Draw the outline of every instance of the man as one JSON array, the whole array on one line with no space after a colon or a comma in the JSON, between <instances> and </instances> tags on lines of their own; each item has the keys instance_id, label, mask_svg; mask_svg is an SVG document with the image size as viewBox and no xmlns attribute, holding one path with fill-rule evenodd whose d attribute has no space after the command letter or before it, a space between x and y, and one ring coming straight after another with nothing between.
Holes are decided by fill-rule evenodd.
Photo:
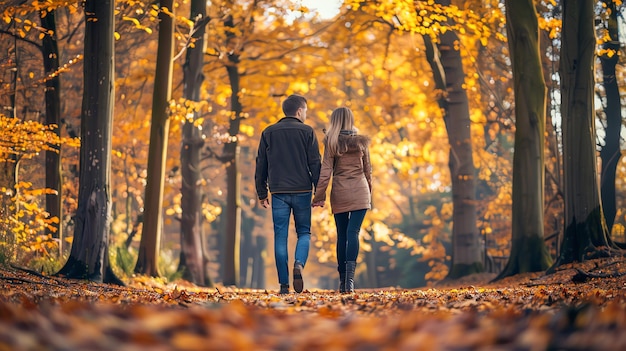
<instances>
[{"instance_id":1,"label":"man","mask_svg":"<svg viewBox=\"0 0 626 351\"><path fill-rule=\"evenodd\" d=\"M318 181L321 167L321 157L317 138L313 129L304 123L307 116L307 99L299 95L290 95L283 101L282 108L285 116L275 124L269 126L262 132L257 155L255 177L257 194L261 205L266 209L269 205L268 188L272 198L271 204L274 229L274 241L275 258L281 295L289 293L288 247L288 235L290 218L292 211L297 235L293 276L293 288L299 294L303 289L302 271L307 261L310 243L311 209L312 192Z\"/></svg>"}]
</instances>

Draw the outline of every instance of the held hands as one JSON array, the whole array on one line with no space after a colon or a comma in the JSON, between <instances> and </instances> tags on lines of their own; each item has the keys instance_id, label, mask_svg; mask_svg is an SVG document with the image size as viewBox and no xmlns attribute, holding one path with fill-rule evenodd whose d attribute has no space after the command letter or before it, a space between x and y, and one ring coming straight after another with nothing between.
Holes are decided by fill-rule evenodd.
<instances>
[{"instance_id":1,"label":"held hands","mask_svg":"<svg viewBox=\"0 0 626 351\"><path fill-rule=\"evenodd\" d=\"M264 198L266 199L260 200L260 203L263 208L268 208L270 204L269 202L269 198Z\"/></svg>"},{"instance_id":2,"label":"held hands","mask_svg":"<svg viewBox=\"0 0 626 351\"><path fill-rule=\"evenodd\" d=\"M259 201L260 205L264 208L268 208L270 204L269 199L270 198L267 198ZM312 207L324 207L325 203L325 201L317 201L319 202L314 202L312 203Z\"/></svg>"}]
</instances>

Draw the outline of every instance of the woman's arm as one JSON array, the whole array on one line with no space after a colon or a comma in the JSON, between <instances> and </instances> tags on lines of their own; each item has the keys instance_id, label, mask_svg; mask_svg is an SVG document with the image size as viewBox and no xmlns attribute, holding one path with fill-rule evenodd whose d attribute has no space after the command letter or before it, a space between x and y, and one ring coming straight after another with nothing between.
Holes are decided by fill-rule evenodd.
<instances>
[{"instance_id":1,"label":"woman's arm","mask_svg":"<svg viewBox=\"0 0 626 351\"><path fill-rule=\"evenodd\" d=\"M363 152L363 158L362 156L363 164L363 171L369 187L370 193L371 195L372 189L372 168L370 160L369 150L369 146L365 146Z\"/></svg>"}]
</instances>

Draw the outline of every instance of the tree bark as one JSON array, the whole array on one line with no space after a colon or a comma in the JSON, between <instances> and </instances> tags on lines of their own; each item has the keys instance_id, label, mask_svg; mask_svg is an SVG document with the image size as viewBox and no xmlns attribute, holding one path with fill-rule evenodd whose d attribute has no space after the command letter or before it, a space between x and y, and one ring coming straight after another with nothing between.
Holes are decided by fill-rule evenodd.
<instances>
[{"instance_id":1,"label":"tree bark","mask_svg":"<svg viewBox=\"0 0 626 351\"><path fill-rule=\"evenodd\" d=\"M11 195L2 194L2 202L5 218L16 215L19 210L19 201L15 201L18 197L19 190L16 186L18 181L19 168L21 157L15 154L8 155L9 162L3 162L2 177L0 177L0 185L13 190ZM13 58L15 69L11 69L10 80L11 88L8 94L10 106L8 117L16 118L18 82L19 54L17 43L17 38L14 34L13 38L14 54ZM11 230L7 225L3 230L4 238L0 238L6 240L10 251L7 255L14 261L17 257L17 243L15 231ZM10 209L15 202L14 210ZM16 25L14 22L14 29Z\"/></svg>"},{"instance_id":2,"label":"tree bark","mask_svg":"<svg viewBox=\"0 0 626 351\"><path fill-rule=\"evenodd\" d=\"M616 67L619 57L618 55L620 47L617 17L618 12L612 0L604 0L609 12L607 28L611 41L604 43L603 48L611 51L600 56L603 75L603 84L605 92L606 104L604 108L606 123L604 144L600 152L602 162L600 183L601 191L602 206L604 211L604 216L607 227L608 233L611 233L617 211L616 204L616 193L615 186L616 170L621 157L620 142L620 134L622 125L621 102L616 73Z\"/></svg>"},{"instance_id":3,"label":"tree bark","mask_svg":"<svg viewBox=\"0 0 626 351\"><path fill-rule=\"evenodd\" d=\"M240 88L239 57L239 53L233 52L228 55L229 63L226 68L228 73L231 89L231 116L229 128L229 141L224 144L223 155L222 159L226 164L227 193L226 214L226 220L224 266L224 285L239 285L241 218L240 189L240 174L238 169L239 155L239 148L237 136L239 132L241 122L242 106L239 98ZM228 17L225 22L226 27L234 27L234 23L232 17ZM230 40L233 36L232 32L227 32Z\"/></svg>"},{"instance_id":4,"label":"tree bark","mask_svg":"<svg viewBox=\"0 0 626 351\"><path fill-rule=\"evenodd\" d=\"M255 236L255 254L253 262L252 279L252 288L261 289L265 287L265 264L268 253L267 252L267 239L263 236Z\"/></svg>"},{"instance_id":5,"label":"tree bark","mask_svg":"<svg viewBox=\"0 0 626 351\"><path fill-rule=\"evenodd\" d=\"M21 157L11 153L7 158L11 160L0 163L2 164L0 175L0 186L11 190L10 194L4 193L0 193L0 215L4 218L15 218L20 209L19 206L18 194L19 190L16 186L18 182L19 169L21 160ZM17 258L17 241L16 233L9 221L0 221L0 242L6 244L6 250L0 252L14 262Z\"/></svg>"},{"instance_id":6,"label":"tree bark","mask_svg":"<svg viewBox=\"0 0 626 351\"><path fill-rule=\"evenodd\" d=\"M564 235L561 252L551 271L560 265L608 254L607 248L612 246L604 219L602 205L600 201L596 162L594 94L594 57L595 51L594 0L564 0L562 4L563 8L563 19L562 42L560 61L561 96L562 100L561 110L563 135L564 173L564 202L565 206Z\"/></svg>"},{"instance_id":7,"label":"tree bark","mask_svg":"<svg viewBox=\"0 0 626 351\"><path fill-rule=\"evenodd\" d=\"M181 189L182 198L181 203L182 212L181 219L181 244L180 263L178 269L184 279L188 280L199 286L213 286L208 270L209 260L203 245L203 216L202 212L203 184L200 161L202 148L204 144L201 130L195 123L197 119L198 112L194 110L193 118L185 121L182 132L181 165L182 184ZM205 42L204 37L206 20L206 2L202 0L192 0L190 18L195 20L193 38L195 39L194 46L187 49L186 60L183 66L183 94L185 99L196 102L200 102L200 91L204 77L202 71Z\"/></svg>"},{"instance_id":8,"label":"tree bark","mask_svg":"<svg viewBox=\"0 0 626 351\"><path fill-rule=\"evenodd\" d=\"M552 55L556 55L560 49L553 44L548 32L540 30L539 49L542 65L544 81L546 85L549 97L546 101L546 122L544 162L545 162L544 173L544 239L549 251L553 250L558 256L563 229L563 214L562 210L563 206L562 153L560 145L560 127L555 124L554 120L560 120L560 116L557 116L556 109L559 104L553 97L557 89L560 89L559 83L553 78L556 74L556 65L551 56L541 54L547 52L549 46L553 50L558 50ZM547 240L545 232L550 233L547 236L553 239ZM539 12L539 6L536 11Z\"/></svg>"},{"instance_id":9,"label":"tree bark","mask_svg":"<svg viewBox=\"0 0 626 351\"><path fill-rule=\"evenodd\" d=\"M373 233L369 231L370 238L369 243L371 247L371 251L364 252L364 260L366 268L366 272L367 286L371 288L376 288L380 286L380 283L378 277L377 261L378 251L381 245L377 242Z\"/></svg>"},{"instance_id":10,"label":"tree bark","mask_svg":"<svg viewBox=\"0 0 626 351\"><path fill-rule=\"evenodd\" d=\"M75 217L75 231L70 255L65 265L57 274L66 276L70 278L87 279L97 282L124 284L112 273L108 256L111 205L110 182L112 126L114 94L114 0L86 0L85 5L85 13L86 17L84 51L84 90L81 114L80 175L79 184L78 207Z\"/></svg>"},{"instance_id":11,"label":"tree bark","mask_svg":"<svg viewBox=\"0 0 626 351\"><path fill-rule=\"evenodd\" d=\"M42 52L45 75L45 108L46 112L45 116L47 125L56 125L54 132L59 136L61 123L60 116L60 81L58 72L59 68L59 55L56 37L56 29L55 10L47 11L41 16L41 26L47 31L51 31L52 34L47 33L42 40ZM54 190L56 194L46 194L46 211L51 215L49 216L59 218L59 222L50 224L55 230L46 229L46 234L58 239L59 251L59 257L61 257L63 250L63 240L62 225L63 221L61 201L62 197L61 152L61 146L59 145L56 151L46 151L45 159L46 167L46 188Z\"/></svg>"},{"instance_id":12,"label":"tree bark","mask_svg":"<svg viewBox=\"0 0 626 351\"><path fill-rule=\"evenodd\" d=\"M546 90L539 50L539 34L537 14L532 0L507 0L505 4L507 17L507 32L513 71L515 102L515 141L513 167L512 248L508 263L498 277L500 278L520 273L543 271L550 267L552 260L544 241L544 203L545 163L544 158L545 136Z\"/></svg>"},{"instance_id":13,"label":"tree bark","mask_svg":"<svg viewBox=\"0 0 626 351\"><path fill-rule=\"evenodd\" d=\"M477 228L476 185L475 172L473 158L468 100L466 92L463 87L464 75L458 37L452 30L448 30L439 37L440 43L436 46L428 36L424 36L428 61L433 71L436 89L441 93L438 102L442 111L450 145L449 162L450 173L452 184L453 220L452 241L453 247L452 264L448 277L452 279L484 271L482 248L480 244L480 235ZM449 1L436 1L443 5L449 5Z\"/></svg>"},{"instance_id":14,"label":"tree bark","mask_svg":"<svg viewBox=\"0 0 626 351\"><path fill-rule=\"evenodd\" d=\"M174 49L174 20L170 14L162 10L159 14L159 27L158 44L152 107L152 113L145 199L144 223L140 243L138 259L134 271L137 273L152 276L159 276L158 259L163 217L162 213L163 191L170 119L169 114L169 102L171 97L172 67L172 61ZM174 14L173 0L161 0L159 6Z\"/></svg>"}]
</instances>

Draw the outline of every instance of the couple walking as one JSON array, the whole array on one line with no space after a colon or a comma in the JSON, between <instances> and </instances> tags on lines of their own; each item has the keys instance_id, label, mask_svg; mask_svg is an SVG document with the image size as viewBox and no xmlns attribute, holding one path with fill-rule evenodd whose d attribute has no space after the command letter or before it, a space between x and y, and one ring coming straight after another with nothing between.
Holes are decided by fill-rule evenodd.
<instances>
[{"instance_id":1,"label":"couple walking","mask_svg":"<svg viewBox=\"0 0 626 351\"><path fill-rule=\"evenodd\" d=\"M346 107L337 108L331 114L329 127L324 138L324 156L322 162L317 138L313 128L303 123L307 117L307 99L299 95L291 95L283 101L282 108L285 116L276 123L267 127L261 134L256 162L255 178L257 194L261 205L265 208L270 206L270 193L274 233L275 259L280 287L280 294L289 294L288 235L290 218L293 213L297 239L293 272L293 287L296 292L302 292L304 284L302 275L308 256L311 232L311 207L324 207L326 200L326 191L332 178L330 202L337 230L337 258L340 283L339 292L354 292L354 277L359 249L359 231L367 210L371 208L371 167L367 137L357 134L352 111Z\"/></svg>"}]
</instances>

